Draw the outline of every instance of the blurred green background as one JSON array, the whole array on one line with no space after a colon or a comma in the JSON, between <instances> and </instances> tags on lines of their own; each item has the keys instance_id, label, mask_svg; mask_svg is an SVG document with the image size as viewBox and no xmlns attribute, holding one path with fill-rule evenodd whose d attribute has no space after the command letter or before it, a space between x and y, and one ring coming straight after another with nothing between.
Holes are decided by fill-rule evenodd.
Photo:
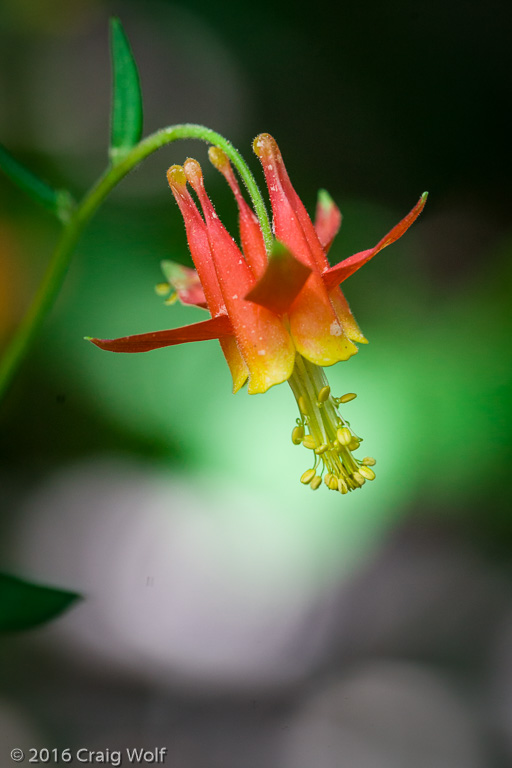
<instances>
[{"instance_id":1,"label":"blurred green background","mask_svg":"<svg viewBox=\"0 0 512 768\"><path fill-rule=\"evenodd\" d=\"M345 283L343 289L369 342L353 359L327 371L334 393L358 392L344 412L377 462L377 480L348 497L303 488L297 480L307 464L305 451L290 444L297 407L285 384L262 396L231 395L229 374L217 342L186 345L138 356L104 354L81 339L86 335L112 337L182 325L202 317L200 310L164 305L154 292L164 257L190 264L182 221L165 180L166 167L191 155L207 166L205 146L187 141L162 149L122 182L93 220L79 244L61 296L17 378L2 409L0 448L4 522L8 529L26 494L72 463L112 455L182 478L190 488L210 489L213 508L224 488L260 508L270 535L281 541L300 541L314 565L308 573L319 589L361 569L380 543L405 526L438 526L472 547L491 569L510 570L511 346L512 320L510 310L512 237L507 194L511 168L505 106L512 72L508 51L509 11L504 4L436 0L422 6L405 2L317 4L304 11L288 0L241 5L237 2L129 2L4 0L0 13L0 139L14 154L52 183L80 196L106 166L109 102L108 16L119 15L130 39L141 74L146 134L166 124L200 122L229 137L264 183L250 144L257 133L268 130L277 139L294 186L312 214L318 188L326 187L344 214L343 226L329 254L333 262L374 244L411 208L425 188L431 193L424 214L405 236ZM0 176L0 340L4 344L29 303L58 235L58 226ZM219 173L206 169L207 188L228 228L236 233L236 211ZM252 535L256 513L238 509L224 525L241 537Z\"/></svg>"},{"instance_id":2,"label":"blurred green background","mask_svg":"<svg viewBox=\"0 0 512 768\"><path fill-rule=\"evenodd\" d=\"M185 472L209 472L276 497L297 521L296 508L325 512L333 526L357 525L369 531L427 498L429 512L484 504L478 525L493 527L509 497L505 474L509 456L510 390L509 236L506 212L506 134L498 109L511 72L505 65L504 23L486 5L450 2L417 9L406 3L347 5L301 15L286 3L260 4L242 11L237 4L4 2L1 18L1 139L19 157L51 181L80 195L105 166L109 108L108 15L121 15L140 67L145 109L145 133L173 122L198 121L229 136L262 178L250 148L252 137L264 129L277 137L296 188L312 212L318 187L328 188L342 210L345 222L330 254L334 261L373 244L411 207L424 187L431 192L426 212L405 238L343 285L349 301L370 342L355 359L328 372L334 391L358 391L359 398L346 412L379 463L378 482L345 500L326 493L311 497L297 483L305 457L288 443L296 407L285 385L263 397L230 396L228 372L216 343L185 346L139 357L103 355L82 341L84 334L111 337L189 323L201 314L178 306L166 307L153 294L161 259L189 260L182 222L165 182L165 168L191 154L205 162L205 147L191 142L162 149L120 185L89 227L79 246L61 298L14 386L5 409L2 451L7 466L17 471L30 465L32 477L69 458L112 447L178 464ZM3 341L27 306L57 237L57 226L1 178ZM227 224L235 231L235 209L219 176L211 170L207 185Z\"/></svg>"}]
</instances>

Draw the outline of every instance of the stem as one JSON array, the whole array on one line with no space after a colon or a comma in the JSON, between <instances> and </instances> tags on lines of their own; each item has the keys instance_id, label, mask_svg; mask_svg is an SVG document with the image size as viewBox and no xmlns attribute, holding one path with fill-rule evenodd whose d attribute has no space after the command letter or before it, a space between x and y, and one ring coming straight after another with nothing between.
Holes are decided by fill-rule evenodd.
<instances>
[{"instance_id":1,"label":"stem","mask_svg":"<svg viewBox=\"0 0 512 768\"><path fill-rule=\"evenodd\" d=\"M151 154L163 146L177 140L196 138L220 147L229 157L237 169L247 188L262 230L267 250L271 249L272 235L265 204L251 171L239 153L228 140L216 132L204 126L192 124L183 124L164 128L150 135L135 146L117 163L109 167L71 213L64 227L43 279L39 286L29 309L17 329L0 362L0 399L3 397L36 334L58 295L69 267L74 248L84 228L108 194L134 167Z\"/></svg>"}]
</instances>

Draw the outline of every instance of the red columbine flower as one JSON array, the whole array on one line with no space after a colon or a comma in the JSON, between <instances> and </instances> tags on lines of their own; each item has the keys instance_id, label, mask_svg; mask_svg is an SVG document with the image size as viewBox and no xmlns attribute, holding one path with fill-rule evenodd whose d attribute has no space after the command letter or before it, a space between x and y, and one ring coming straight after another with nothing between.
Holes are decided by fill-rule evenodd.
<instances>
[{"instance_id":1,"label":"red columbine flower","mask_svg":"<svg viewBox=\"0 0 512 768\"><path fill-rule=\"evenodd\" d=\"M226 154L216 146L209 149L210 162L225 176L238 204L241 250L221 223L206 192L199 162L189 159L181 166L172 166L166 175L183 217L195 270L166 262L163 267L169 284L183 303L208 308L210 319L180 328L109 340L91 339L99 348L119 352L138 352L194 341L218 338L232 375L234 393L248 380L249 394L263 393L272 386L288 380L297 401L300 413L291 440L312 450L313 466L302 474L301 481L316 490L323 476L328 488L345 493L374 479L374 458L356 459L353 454L361 442L339 412L339 406L357 397L353 392L333 398L322 368L347 359L358 351L354 342L367 343L338 285L385 247L399 238L419 215L426 201L425 193L408 215L372 248L355 254L331 268L326 254L341 223L341 213L326 192L320 192L314 226L290 181L276 142L269 134L262 134L255 139L253 147L262 164L271 200L275 238L271 254L267 254L259 221L243 197ZM201 216L187 185L196 193L202 212Z\"/></svg>"}]
</instances>

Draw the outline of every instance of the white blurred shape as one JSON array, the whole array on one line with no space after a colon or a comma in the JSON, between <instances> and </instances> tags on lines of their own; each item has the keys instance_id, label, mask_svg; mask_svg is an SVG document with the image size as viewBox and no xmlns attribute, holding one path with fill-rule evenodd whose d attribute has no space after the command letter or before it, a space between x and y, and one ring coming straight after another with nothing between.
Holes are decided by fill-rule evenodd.
<instances>
[{"instance_id":1,"label":"white blurred shape","mask_svg":"<svg viewBox=\"0 0 512 768\"><path fill-rule=\"evenodd\" d=\"M400 768L483 768L484 763L472 713L464 703L442 680L418 666L404 663L376 662L322 689L307 701L292 724L283 752L282 768Z\"/></svg>"},{"instance_id":2,"label":"white blurred shape","mask_svg":"<svg viewBox=\"0 0 512 768\"><path fill-rule=\"evenodd\" d=\"M289 530L287 515L281 523L278 511L250 500L246 492L225 493L212 483L202 489L128 463L113 460L92 462L68 470L39 489L27 505L23 519L8 547L11 566L24 577L80 591L86 599L42 632L53 644L66 641L72 654L80 650L115 669L121 667L160 680L202 687L246 689L273 687L294 682L308 672L324 648L330 625L329 612L322 609L321 592L315 577L318 554L303 532Z\"/></svg>"}]
</instances>

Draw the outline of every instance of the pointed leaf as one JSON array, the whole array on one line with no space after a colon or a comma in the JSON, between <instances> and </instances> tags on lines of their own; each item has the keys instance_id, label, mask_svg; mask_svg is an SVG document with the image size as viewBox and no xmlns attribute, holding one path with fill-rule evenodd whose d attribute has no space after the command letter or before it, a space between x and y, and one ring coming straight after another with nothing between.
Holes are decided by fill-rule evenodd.
<instances>
[{"instance_id":1,"label":"pointed leaf","mask_svg":"<svg viewBox=\"0 0 512 768\"><path fill-rule=\"evenodd\" d=\"M112 85L111 138L109 154L113 163L119 162L134 145L140 140L142 132L143 116L142 100L139 76L137 68L130 45L119 19L113 17L110 22L111 39Z\"/></svg>"},{"instance_id":2,"label":"pointed leaf","mask_svg":"<svg viewBox=\"0 0 512 768\"><path fill-rule=\"evenodd\" d=\"M425 192L414 207L380 242L374 247L357 253L323 272L322 277L327 290L330 290L348 278L380 251L400 238L412 224L420 214L424 207L429 193Z\"/></svg>"},{"instance_id":3,"label":"pointed leaf","mask_svg":"<svg viewBox=\"0 0 512 768\"><path fill-rule=\"evenodd\" d=\"M205 321L178 328L129 336L111 340L86 337L86 340L90 341L101 349L108 351L130 353L143 352L183 343L222 338L233 334L231 323L227 315L221 315L215 318L211 318Z\"/></svg>"},{"instance_id":4,"label":"pointed leaf","mask_svg":"<svg viewBox=\"0 0 512 768\"><path fill-rule=\"evenodd\" d=\"M266 269L262 277L246 296L246 299L262 306L277 314L282 314L287 311L303 287L311 273L311 269L299 261L295 257L285 245L279 241L275 241Z\"/></svg>"},{"instance_id":5,"label":"pointed leaf","mask_svg":"<svg viewBox=\"0 0 512 768\"><path fill-rule=\"evenodd\" d=\"M0 573L0 631L12 631L29 629L55 617L70 606L73 602L81 597L77 594L72 592L34 584L4 573Z\"/></svg>"},{"instance_id":6,"label":"pointed leaf","mask_svg":"<svg viewBox=\"0 0 512 768\"><path fill-rule=\"evenodd\" d=\"M64 221L68 219L74 203L70 193L65 190L57 190L53 188L30 171L11 155L6 148L0 145L0 166L11 180L38 202Z\"/></svg>"}]
</instances>

